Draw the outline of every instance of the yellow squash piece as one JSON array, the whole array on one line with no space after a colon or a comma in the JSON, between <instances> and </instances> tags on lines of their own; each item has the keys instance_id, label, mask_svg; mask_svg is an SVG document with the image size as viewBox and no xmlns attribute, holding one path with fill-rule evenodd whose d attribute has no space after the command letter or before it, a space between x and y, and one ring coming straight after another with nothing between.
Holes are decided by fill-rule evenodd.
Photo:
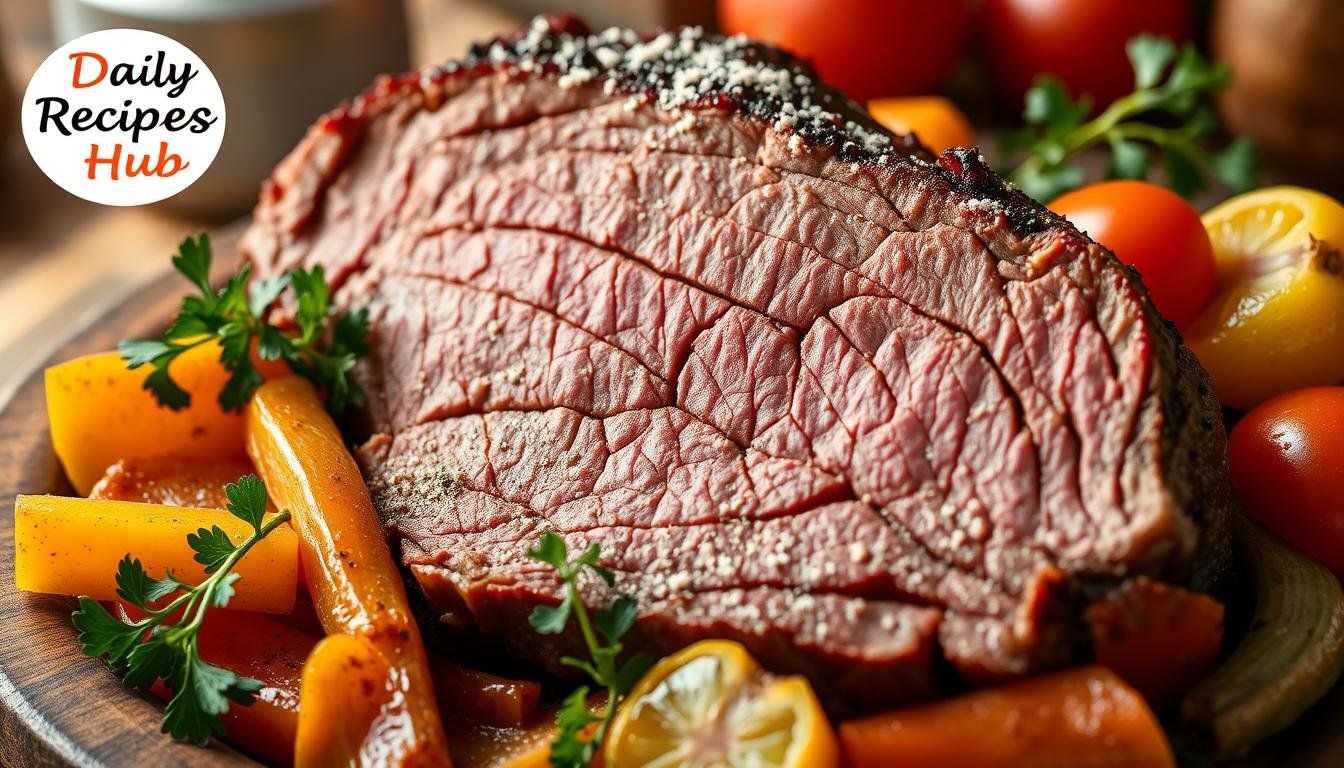
<instances>
[{"instance_id":1,"label":"yellow squash piece","mask_svg":"<svg viewBox=\"0 0 1344 768\"><path fill-rule=\"evenodd\" d=\"M749 765L761 768L825 768L839 764L836 738L809 684L802 677L774 677L764 672L740 644L712 639L698 643L660 661L642 679L622 704L604 750L609 768L656 766L663 768L695 768L726 765Z\"/></svg>"},{"instance_id":2,"label":"yellow squash piece","mask_svg":"<svg viewBox=\"0 0 1344 768\"><path fill-rule=\"evenodd\" d=\"M177 383L193 396L191 406L176 412L159 405L152 394L142 387L151 370L148 366L131 371L116 351L83 357L48 368L45 375L46 397L53 447L77 493L86 495L111 464L123 459L163 455L210 460L245 456L243 414L222 412L216 397L230 375L218 362L219 346L210 342L185 353L172 363L170 370Z\"/></svg>"},{"instance_id":3,"label":"yellow squash piece","mask_svg":"<svg viewBox=\"0 0 1344 768\"><path fill-rule=\"evenodd\" d=\"M1213 378L1215 390L1224 405L1247 410L1272 396L1303 387L1344 382L1344 218L1344 205L1321 193L1295 187L1272 187L1238 196L1210 210L1203 218L1214 248L1218 266L1218 284L1213 302L1186 332L1187 343Z\"/></svg>"},{"instance_id":4,"label":"yellow squash piece","mask_svg":"<svg viewBox=\"0 0 1344 768\"><path fill-rule=\"evenodd\" d=\"M253 532L248 524L224 510L173 507L133 502L46 496L20 495L15 502L15 575L17 588L24 591L87 596L100 600L117 600L115 577L119 561L128 553L139 560L149 574L157 579L167 570L188 583L198 583L205 578L202 564L197 563L185 537L201 528L221 527L236 545ZM289 526L280 526L255 545L234 569L241 576L229 608L270 613L288 613L294 605L298 575L298 548L296 535Z\"/></svg>"}]
</instances>

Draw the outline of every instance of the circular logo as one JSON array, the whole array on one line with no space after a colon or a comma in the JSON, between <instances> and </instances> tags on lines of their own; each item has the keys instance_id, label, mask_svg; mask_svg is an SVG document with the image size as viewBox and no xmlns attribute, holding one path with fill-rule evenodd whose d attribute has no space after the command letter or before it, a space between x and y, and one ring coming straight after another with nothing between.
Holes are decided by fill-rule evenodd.
<instances>
[{"instance_id":1,"label":"circular logo","mask_svg":"<svg viewBox=\"0 0 1344 768\"><path fill-rule=\"evenodd\" d=\"M131 206L161 201L185 189L205 172L218 152L225 129L225 106L219 84L201 59L181 43L156 33L131 29L113 29L89 33L61 47L46 59L31 79L22 104L21 123L26 143L35 162L49 178L73 195L104 205Z\"/></svg>"}]
</instances>

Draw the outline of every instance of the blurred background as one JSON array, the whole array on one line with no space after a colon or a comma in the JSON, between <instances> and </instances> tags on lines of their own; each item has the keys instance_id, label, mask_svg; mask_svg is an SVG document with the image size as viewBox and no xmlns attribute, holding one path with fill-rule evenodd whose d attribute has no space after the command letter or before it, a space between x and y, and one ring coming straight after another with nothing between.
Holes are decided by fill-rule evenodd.
<instances>
[{"instance_id":1,"label":"blurred background","mask_svg":"<svg viewBox=\"0 0 1344 768\"><path fill-rule=\"evenodd\" d=\"M689 23L743 32L779 43L811 58L821 74L858 100L872 101L873 114L894 127L914 128L934 149L974 141L995 161L999 137L1022 122L1024 93L1039 74L1054 73L1072 96L1090 95L1089 117L1134 87L1124 44L1140 32L1165 36L1229 63L1235 78L1214 100L1222 137L1250 135L1259 145L1261 180L1306 184L1339 195L1344 187L1344 89L1335 81L1344 69L1344 0L718 0L226 0L0 0L0 298L0 399L57 344L167 270L169 254L184 234L244 218L265 175L317 115L359 90L378 73L423 66L457 57L475 40L514 30L536 11L575 11L596 28L619 25L648 28ZM85 32L112 27L149 28L180 40L207 61L224 91L229 117L224 146L210 171L188 192L161 205L135 209L106 208L79 200L54 185L32 164L15 123L24 86L34 69L56 47ZM1214 184L1197 196L1203 206L1228 194ZM883 98L936 95L936 99L884 106ZM1106 160L1098 157L1089 173L1102 174Z\"/></svg>"}]
</instances>

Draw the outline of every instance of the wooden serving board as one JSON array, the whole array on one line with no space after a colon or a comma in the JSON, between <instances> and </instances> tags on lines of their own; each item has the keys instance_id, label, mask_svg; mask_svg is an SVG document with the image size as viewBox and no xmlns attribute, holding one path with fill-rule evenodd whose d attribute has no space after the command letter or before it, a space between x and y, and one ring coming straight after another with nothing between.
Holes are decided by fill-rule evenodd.
<instances>
[{"instance_id":1,"label":"wooden serving board","mask_svg":"<svg viewBox=\"0 0 1344 768\"><path fill-rule=\"evenodd\" d=\"M74 494L51 448L41 373L39 369L25 380L8 403L0 404L0 766L256 766L252 758L219 742L206 749L175 742L159 732L162 711L158 702L124 689L101 662L81 656L69 617L75 606L73 598L19 593L14 587L14 495L22 493ZM1291 727L1233 764L1240 767L1299 766L1334 768L1344 765L1344 688L1343 684ZM158 279L128 301L112 309L53 353L50 363L114 348L120 338L154 336L168 324L187 286L179 277L170 274ZM218 268L228 270L242 227L232 227L214 236ZM1198 760L1190 764L1203 768L1208 764Z\"/></svg>"},{"instance_id":2,"label":"wooden serving board","mask_svg":"<svg viewBox=\"0 0 1344 768\"><path fill-rule=\"evenodd\" d=\"M101 661L81 656L70 617L76 602L70 597L23 594L14 588L14 496L21 493L74 494L52 450L47 422L42 372L35 371L0 409L0 764L7 766L224 766L257 765L252 759L218 742L207 750L174 741L159 732L161 704L124 688ZM51 363L112 349L122 337L158 335L171 318L188 284L172 273L157 280L132 299L112 309L53 353ZM216 265L228 270L242 229L234 227L215 236Z\"/></svg>"}]
</instances>

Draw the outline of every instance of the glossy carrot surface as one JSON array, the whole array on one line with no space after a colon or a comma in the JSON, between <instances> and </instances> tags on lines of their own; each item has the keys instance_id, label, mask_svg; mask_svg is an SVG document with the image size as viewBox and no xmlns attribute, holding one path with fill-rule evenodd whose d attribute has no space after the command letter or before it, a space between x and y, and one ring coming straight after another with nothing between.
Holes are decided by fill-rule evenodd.
<instances>
[{"instance_id":1,"label":"glossy carrot surface","mask_svg":"<svg viewBox=\"0 0 1344 768\"><path fill-rule=\"evenodd\" d=\"M979 768L1052 768L1060 765L1075 768L1173 768L1175 760L1160 725L1139 694L1104 667L1090 666L1041 675L1006 685L846 722L839 727L840 739L848 767L859 768L975 766Z\"/></svg>"},{"instance_id":2,"label":"glossy carrot surface","mask_svg":"<svg viewBox=\"0 0 1344 768\"><path fill-rule=\"evenodd\" d=\"M358 761L358 754L377 753L392 765L450 765L450 761L424 646L410 610L401 576L391 555L367 488L341 435L311 384L294 376L270 381L257 390L247 410L247 448L275 503L292 513L310 593L328 635L351 635L366 639L385 661L390 694L373 724L361 732L379 743L361 745L360 753L346 756ZM344 710L304 709L300 719L321 719L313 725L335 731L360 725L343 719ZM299 766L326 764L304 762L304 754L297 754ZM346 641L337 641L337 648L352 652ZM350 710L349 716L357 721L361 713ZM300 739L307 726L300 721Z\"/></svg>"}]
</instances>

